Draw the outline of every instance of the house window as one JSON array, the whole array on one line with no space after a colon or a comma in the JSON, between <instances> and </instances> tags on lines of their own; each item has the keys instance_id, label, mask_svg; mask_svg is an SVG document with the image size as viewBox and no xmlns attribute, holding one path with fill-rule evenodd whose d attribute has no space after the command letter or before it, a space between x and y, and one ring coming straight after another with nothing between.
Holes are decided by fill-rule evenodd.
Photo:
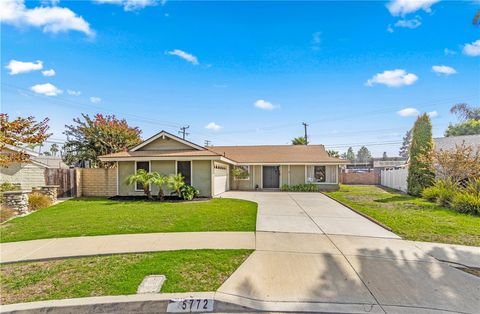
<instances>
[{"instance_id":1,"label":"house window","mask_svg":"<svg viewBox=\"0 0 480 314\"><path fill-rule=\"evenodd\" d=\"M235 166L232 171L233 171L233 174L234 180L249 180L250 178L250 166L246 165L241 165L243 166Z\"/></svg>"},{"instance_id":2,"label":"house window","mask_svg":"<svg viewBox=\"0 0 480 314\"><path fill-rule=\"evenodd\" d=\"M314 176L315 182L325 182L326 180L326 166L314 166Z\"/></svg>"},{"instance_id":3,"label":"house window","mask_svg":"<svg viewBox=\"0 0 480 314\"><path fill-rule=\"evenodd\" d=\"M191 161L177 161L177 174L180 173L184 178L184 182L189 185L191 185Z\"/></svg>"},{"instance_id":4,"label":"house window","mask_svg":"<svg viewBox=\"0 0 480 314\"><path fill-rule=\"evenodd\" d=\"M145 170L146 172L150 172L150 162L148 161L138 161L140 162L136 162L136 168L135 172L136 172L141 169ZM144 187L142 183L138 182L136 184L136 190L143 190Z\"/></svg>"}]
</instances>

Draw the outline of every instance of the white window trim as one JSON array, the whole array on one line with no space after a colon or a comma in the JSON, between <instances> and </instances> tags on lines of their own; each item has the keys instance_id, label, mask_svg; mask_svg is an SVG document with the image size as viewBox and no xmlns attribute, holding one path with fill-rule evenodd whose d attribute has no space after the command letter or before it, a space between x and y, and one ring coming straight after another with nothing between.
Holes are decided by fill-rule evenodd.
<instances>
[{"instance_id":1,"label":"white window trim","mask_svg":"<svg viewBox=\"0 0 480 314\"><path fill-rule=\"evenodd\" d=\"M305 168L305 183L308 184L326 185L333 184L338 184L338 173L336 176L336 182L326 182L328 181L322 182L309 182L307 181L308 177L308 173L307 168L309 166L315 167L316 166L325 166L325 180L327 180L327 168L329 165L320 164L317 164L313 165L306 165ZM337 166L337 172L338 170L338 164Z\"/></svg>"},{"instance_id":2,"label":"white window trim","mask_svg":"<svg viewBox=\"0 0 480 314\"><path fill-rule=\"evenodd\" d=\"M140 162L146 162L144 161L135 161L135 172L136 174L138 170L137 167L137 163ZM143 192L143 189L137 189L137 183L135 183L135 192ZM147 172L151 172L151 161L148 161L149 165L149 171ZM151 192L152 186L150 183L149 187L149 191Z\"/></svg>"},{"instance_id":3,"label":"white window trim","mask_svg":"<svg viewBox=\"0 0 480 314\"><path fill-rule=\"evenodd\" d=\"M249 176L246 178L236 178L234 175L233 177L234 181L246 181L250 180L251 176L252 176L251 171L251 166L249 165L243 165L238 167L244 167L246 166L248 170L247 169Z\"/></svg>"}]
</instances>

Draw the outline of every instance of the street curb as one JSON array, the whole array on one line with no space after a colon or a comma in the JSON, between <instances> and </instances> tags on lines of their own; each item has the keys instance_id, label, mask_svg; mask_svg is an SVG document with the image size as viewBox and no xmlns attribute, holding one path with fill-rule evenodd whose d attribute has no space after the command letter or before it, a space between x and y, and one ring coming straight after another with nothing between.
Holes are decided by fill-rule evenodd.
<instances>
[{"instance_id":1,"label":"street curb","mask_svg":"<svg viewBox=\"0 0 480 314\"><path fill-rule=\"evenodd\" d=\"M35 314L39 313L60 314L70 313L75 314L100 313L167 313L167 307L171 300L186 299L214 300L214 305L213 312L234 313L257 312L256 310L243 306L215 299L215 292L194 292L192 293L172 293L144 294L113 296L90 297L58 300L41 301L15 304L2 305L0 309L0 313L5 314L22 313Z\"/></svg>"},{"instance_id":2,"label":"street curb","mask_svg":"<svg viewBox=\"0 0 480 314\"><path fill-rule=\"evenodd\" d=\"M387 230L388 231L393 232L393 230L389 227L380 222L373 218L353 208L347 204L334 198L328 195L323 192L320 192L324 195L334 201L348 208L358 214L374 223Z\"/></svg>"}]
</instances>

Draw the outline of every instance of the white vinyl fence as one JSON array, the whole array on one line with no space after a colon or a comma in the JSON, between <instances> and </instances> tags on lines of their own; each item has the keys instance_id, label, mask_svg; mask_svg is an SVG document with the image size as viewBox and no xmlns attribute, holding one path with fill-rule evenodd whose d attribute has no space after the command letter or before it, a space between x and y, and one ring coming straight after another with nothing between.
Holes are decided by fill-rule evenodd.
<instances>
[{"instance_id":1,"label":"white vinyl fence","mask_svg":"<svg viewBox=\"0 0 480 314\"><path fill-rule=\"evenodd\" d=\"M381 172L381 185L406 192L407 190L407 181L408 169L404 168L405 169L383 170Z\"/></svg>"}]
</instances>

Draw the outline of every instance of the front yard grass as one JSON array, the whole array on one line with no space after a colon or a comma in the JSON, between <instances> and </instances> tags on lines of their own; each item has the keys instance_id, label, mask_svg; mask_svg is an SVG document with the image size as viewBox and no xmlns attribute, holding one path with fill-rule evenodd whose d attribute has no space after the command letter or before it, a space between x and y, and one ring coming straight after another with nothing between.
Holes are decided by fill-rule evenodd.
<instances>
[{"instance_id":1,"label":"front yard grass","mask_svg":"<svg viewBox=\"0 0 480 314\"><path fill-rule=\"evenodd\" d=\"M347 185L342 185L339 191L325 193L328 195L371 217L389 227L402 238L410 240L445 243L480 246L480 217L462 214L416 197L412 197L389 189L385 189L377 186Z\"/></svg>"},{"instance_id":2,"label":"front yard grass","mask_svg":"<svg viewBox=\"0 0 480 314\"><path fill-rule=\"evenodd\" d=\"M138 286L146 275L164 274L167 278L160 292L182 292L215 291L250 254L251 250L184 250L179 251L139 254L129 254L79 258L39 262L32 262L0 265L1 281L1 304L6 304L44 300L97 296L135 294Z\"/></svg>"},{"instance_id":3,"label":"front yard grass","mask_svg":"<svg viewBox=\"0 0 480 314\"><path fill-rule=\"evenodd\" d=\"M27 216L13 219L0 226L0 242L9 242L47 238L141 233L164 232L236 231L255 231L257 204L249 201L232 199L212 199L203 201L174 203L164 202L132 201L115 201L104 198L81 198L69 200L54 206L37 211Z\"/></svg>"}]
</instances>

